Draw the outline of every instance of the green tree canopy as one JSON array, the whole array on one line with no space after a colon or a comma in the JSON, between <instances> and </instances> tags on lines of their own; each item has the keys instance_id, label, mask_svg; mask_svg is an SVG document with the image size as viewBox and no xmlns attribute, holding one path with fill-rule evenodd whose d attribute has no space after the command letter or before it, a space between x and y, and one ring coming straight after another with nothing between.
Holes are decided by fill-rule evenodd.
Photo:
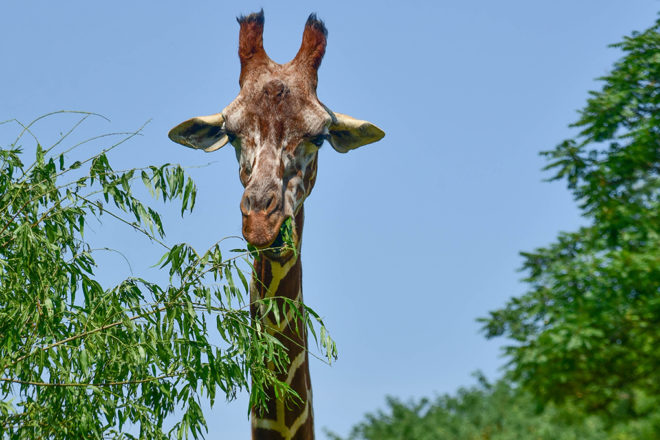
<instances>
[{"instance_id":1,"label":"green tree canopy","mask_svg":"<svg viewBox=\"0 0 660 440\"><path fill-rule=\"evenodd\" d=\"M660 19L649 30L626 37L623 42L612 46L625 52L610 74L602 78L603 89L592 93L575 126L580 130L576 137L563 141L555 149L543 153L550 161L547 168L556 172L551 180L566 180L588 224L573 233L562 233L552 245L523 254L528 292L511 300L483 321L487 337L505 336L514 341L504 349L510 360L506 377L492 385L481 377L479 385L431 400L403 402L393 398L387 399L387 408L371 414L353 428L346 440L455 440L573 439L652 440L660 437L660 412L657 407L660 387L660 169ZM330 433L332 439L342 438Z\"/></svg>"},{"instance_id":2,"label":"green tree canopy","mask_svg":"<svg viewBox=\"0 0 660 440\"><path fill-rule=\"evenodd\" d=\"M387 408L365 416L364 420L353 427L346 440L518 440L522 439L545 440L653 440L657 438L657 432L654 427L660 422L660 412L656 411L644 419L610 426L597 416L575 417L575 408L550 405L541 411L532 395L516 388L506 379L490 384L483 376L479 376L479 385L463 388L453 395L446 394L437 398L406 402L391 397L387 398ZM343 440L340 436L329 432L331 440Z\"/></svg>"},{"instance_id":3,"label":"green tree canopy","mask_svg":"<svg viewBox=\"0 0 660 440\"><path fill-rule=\"evenodd\" d=\"M577 136L544 153L550 162L546 169L554 170L553 180L566 180L588 224L574 232L560 234L555 242L546 247L523 253L528 293L510 300L502 309L494 311L484 320L487 337L506 336L514 342L506 348L512 378L543 401L569 401L591 411L603 411L612 415L643 415L655 406L655 397L660 393L660 204L660 25L660 19L645 32L636 32L613 46L623 51L623 56L602 80L604 84L600 91L592 92L574 127L580 130Z\"/></svg>"},{"instance_id":4,"label":"green tree canopy","mask_svg":"<svg viewBox=\"0 0 660 440\"><path fill-rule=\"evenodd\" d=\"M193 208L197 188L180 166L166 165L115 172L110 165L108 154L138 133L109 134L67 145L71 133L92 114L85 114L49 148L36 143L36 160L26 167L21 144L27 144L38 120L23 127L17 139L0 149L0 437L18 439L182 438L203 436L205 425L199 399L215 400L218 393L231 400L242 389L250 389L250 406L264 407L265 387L274 387L284 396L296 399L286 384L278 381L265 362L280 366L289 360L280 342L266 332L262 322L251 321L246 301L247 281L235 261L250 253L240 250L226 258L217 244L201 254L185 243L168 246L163 241L163 226L159 214L136 196L134 185L141 180L151 193L167 202L181 199L181 214ZM84 233L89 219L121 222L163 246L165 253L159 264L169 275L169 282L158 284L136 276L104 289L95 276L95 253ZM89 157L79 160L70 160L80 146L115 137L117 142ZM177 408L181 417L168 430L164 419ZM304 319L308 327L318 316L305 307ZM330 357L335 349L321 326ZM296 304L288 304L297 313L301 313Z\"/></svg>"}]
</instances>

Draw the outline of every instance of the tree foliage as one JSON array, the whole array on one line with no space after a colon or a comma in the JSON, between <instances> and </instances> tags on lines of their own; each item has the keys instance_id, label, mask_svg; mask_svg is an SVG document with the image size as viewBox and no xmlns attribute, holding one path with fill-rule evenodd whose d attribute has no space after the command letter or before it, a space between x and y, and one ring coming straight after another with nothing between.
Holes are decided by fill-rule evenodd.
<instances>
[{"instance_id":1,"label":"tree foliage","mask_svg":"<svg viewBox=\"0 0 660 440\"><path fill-rule=\"evenodd\" d=\"M654 428L660 421L660 412L655 411L652 415L641 421L636 421L609 426L596 416L581 418L575 416L575 408L548 406L542 411L537 405L533 396L514 387L505 379L492 384L479 376L479 384L469 388L462 388L454 395L444 395L431 400L426 398L416 401L405 402L389 397L387 401L387 408L365 416L364 420L355 426L344 440L517 440L522 439L545 440L652 440L658 437ZM331 440L343 440L339 435L329 433Z\"/></svg>"},{"instance_id":2,"label":"tree foliage","mask_svg":"<svg viewBox=\"0 0 660 440\"><path fill-rule=\"evenodd\" d=\"M613 46L623 51L623 56L602 80L604 84L600 91L592 92L576 124L579 134L544 153L550 162L547 168L555 172L552 180L566 180L588 224L575 232L563 233L550 246L523 253L528 292L509 301L504 308L491 312L484 327L488 337L506 336L514 342L506 348L512 378L543 401L571 402L585 409L615 416L643 416L655 408L660 390L660 186L660 25L659 20L647 31L634 33Z\"/></svg>"},{"instance_id":3,"label":"tree foliage","mask_svg":"<svg viewBox=\"0 0 660 440\"><path fill-rule=\"evenodd\" d=\"M248 252L240 249L226 257L218 244L200 254L187 244L165 245L162 221L158 212L140 200L133 188L140 179L153 196L167 202L181 200L181 215L193 208L197 189L180 166L166 165L118 171L111 167L108 153L139 133L100 135L65 148L69 135L92 114L81 114L81 119L52 146L45 148L37 142L35 162L25 167L23 147L39 119L23 127L18 138L0 151L0 397L0 432L3 438L19 439L124 438L158 439L204 436L205 422L200 406L201 399L232 398L241 390L250 389L250 406L264 407L266 387L276 387L280 394L296 399L286 384L277 380L273 371L265 368L267 361L280 368L288 361L286 351L261 323L250 319L247 299L248 281L236 263ZM104 288L96 277L95 252L85 235L86 226L93 217L101 221L120 221L166 249L159 266L169 274L169 282L159 284L139 277L129 277L114 287ZM111 136L118 140L110 146L86 159L71 161L77 147ZM313 330L312 321L321 322L313 311L294 303L288 305L304 318L305 324ZM334 354L334 347L322 327L328 358ZM178 408L179 419L167 425L165 418Z\"/></svg>"},{"instance_id":4,"label":"tree foliage","mask_svg":"<svg viewBox=\"0 0 660 440\"><path fill-rule=\"evenodd\" d=\"M658 406L660 387L660 176L660 19L646 31L633 34L614 46L625 53L608 75L600 79L605 83L601 91L592 92L574 127L579 129L578 135L543 153L551 161L546 169L556 172L550 180L566 180L588 224L573 233L561 233L552 245L522 254L529 291L482 319L487 337L506 336L514 342L504 349L510 360L506 377L491 385L482 377L478 386L459 390L456 395L406 402L388 397L387 408L368 415L353 428L346 440L452 440L575 439L650 440L660 438L660 412ZM330 433L333 440L342 438Z\"/></svg>"}]
</instances>

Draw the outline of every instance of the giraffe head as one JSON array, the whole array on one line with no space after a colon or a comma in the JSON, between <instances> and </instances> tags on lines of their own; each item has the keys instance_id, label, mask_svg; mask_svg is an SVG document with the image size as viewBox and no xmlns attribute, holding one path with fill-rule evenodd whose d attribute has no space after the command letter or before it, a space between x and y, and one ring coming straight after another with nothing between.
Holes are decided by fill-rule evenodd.
<instances>
[{"instance_id":1,"label":"giraffe head","mask_svg":"<svg viewBox=\"0 0 660 440\"><path fill-rule=\"evenodd\" d=\"M243 218L242 231L246 241L259 248L278 246L282 240L282 225L287 218L295 219L315 183L318 151L326 139L335 150L343 153L381 139L385 133L371 123L333 112L321 103L316 95L317 72L325 52L327 31L322 21L312 14L305 25L300 49L294 59L285 64L277 64L269 58L263 47L264 16L263 11L239 18L240 93L221 113L193 118L174 127L169 134L170 139L185 146L210 152L215 151L228 143L234 146L239 164L239 177L245 189L240 206ZM299 229L293 226L294 245L299 246ZM268 254L272 258L285 259L287 255L275 251Z\"/></svg>"}]
</instances>

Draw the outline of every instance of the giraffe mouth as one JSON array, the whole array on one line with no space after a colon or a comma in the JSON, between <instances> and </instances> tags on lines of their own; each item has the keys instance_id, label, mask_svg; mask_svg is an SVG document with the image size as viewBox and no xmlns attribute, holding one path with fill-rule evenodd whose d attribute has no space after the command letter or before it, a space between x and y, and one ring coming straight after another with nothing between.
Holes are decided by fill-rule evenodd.
<instances>
[{"instance_id":1,"label":"giraffe mouth","mask_svg":"<svg viewBox=\"0 0 660 440\"><path fill-rule=\"evenodd\" d=\"M292 255L294 254L297 244L294 235L295 227L294 229L293 220L291 217L287 217L282 223L279 229L278 234L273 241L263 252L270 258L281 258Z\"/></svg>"}]
</instances>

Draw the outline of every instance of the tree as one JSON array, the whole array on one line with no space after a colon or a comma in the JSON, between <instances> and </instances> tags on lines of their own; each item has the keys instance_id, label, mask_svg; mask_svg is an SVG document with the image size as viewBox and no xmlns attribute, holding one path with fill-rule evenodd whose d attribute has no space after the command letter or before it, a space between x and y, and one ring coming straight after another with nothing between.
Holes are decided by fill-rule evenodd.
<instances>
[{"instance_id":1,"label":"tree","mask_svg":"<svg viewBox=\"0 0 660 440\"><path fill-rule=\"evenodd\" d=\"M546 168L556 172L550 180L565 180L588 224L574 232L560 234L554 244L523 254L528 292L514 299L482 321L487 337L506 336L514 342L504 349L510 360L510 376L543 402L571 402L589 411L603 412L616 417L645 415L655 407L660 389L660 195L660 25L660 20L644 32L635 32L614 46L625 53L608 75L599 79L605 83L600 91L592 92L574 127L581 129L576 136L543 153L551 161Z\"/></svg>"},{"instance_id":2,"label":"tree","mask_svg":"<svg viewBox=\"0 0 660 440\"><path fill-rule=\"evenodd\" d=\"M628 440L651 440L658 437L651 427L660 419L660 413L655 412L652 418L609 427L597 416L582 418L574 417L574 408L561 408L551 405L540 411L532 395L521 391L505 379L490 384L484 377L479 376L479 385L461 389L454 395L443 395L432 400L424 398L417 401L403 402L390 396L387 400L387 409L366 415L365 420L354 426L346 440L504 440L532 439L537 440L601 440L605 439ZM338 435L329 433L331 440L343 440Z\"/></svg>"},{"instance_id":3,"label":"tree","mask_svg":"<svg viewBox=\"0 0 660 440\"><path fill-rule=\"evenodd\" d=\"M268 361L281 368L288 361L286 351L261 323L250 319L246 295L248 284L236 261L250 254L242 249L224 257L219 244L200 254L187 244L165 245L161 216L138 198L133 190L138 177L154 196L166 202L181 199L181 215L193 209L197 189L181 167L169 164L117 172L111 168L107 154L139 133L100 135L65 148L69 135L93 113L65 112L82 117L48 149L37 143L35 162L26 167L23 163L24 152L20 145L44 116L23 127L16 140L0 150L0 419L2 439L138 438L126 429L130 427L142 439L202 436L205 425L199 399L208 397L213 405L219 389L230 400L242 389L250 389L250 405L259 408L265 406L265 387L274 387L284 396L295 399L287 385L264 367ZM95 251L85 237L85 226L91 218L119 221L167 249L159 264L169 275L169 282L163 285L132 276L112 288L103 288L95 276ZM111 135L120 140L84 160L69 160L79 146ZM168 432L164 421L178 406L183 414ZM314 335L313 320L321 322L312 310L304 308L304 319ZM326 355L332 356L333 343L324 337L321 343L328 343ZM295 303L288 306L300 313Z\"/></svg>"}]
</instances>

